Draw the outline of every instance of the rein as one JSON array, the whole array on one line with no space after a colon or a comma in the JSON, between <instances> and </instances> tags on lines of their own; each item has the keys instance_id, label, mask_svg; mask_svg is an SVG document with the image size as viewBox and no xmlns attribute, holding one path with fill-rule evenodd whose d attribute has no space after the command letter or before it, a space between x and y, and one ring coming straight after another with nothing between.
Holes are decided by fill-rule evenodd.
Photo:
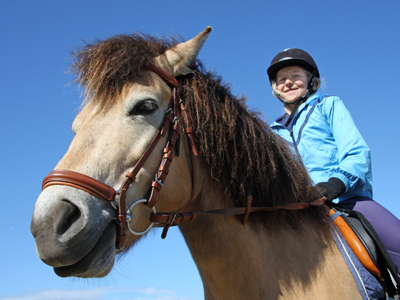
<instances>
[{"instance_id":1,"label":"rein","mask_svg":"<svg viewBox=\"0 0 400 300\"><path fill-rule=\"evenodd\" d=\"M118 224L116 246L117 251L121 251L124 247L127 227L132 234L141 235L149 231L154 226L164 228L161 238L165 238L170 226L178 225L192 220L201 215L244 215L243 221L244 225L250 213L261 211L275 211L280 209L291 210L304 209L311 206L325 205L326 198L322 198L310 203L293 203L281 206L271 207L251 207L252 196L247 197L247 207L221 209L202 212L187 212L179 213L173 212L157 213L155 207L160 191L168 174L170 165L173 159L173 150L174 146L179 157L180 130L179 121L177 117L179 109L183 117L185 131L188 142L192 168L192 189L189 203L193 200L196 187L196 171L195 158L198 154L195 146L190 118L183 102L180 98L179 90L180 86L177 80L156 66L151 65L146 68L157 75L172 88L172 95L169 106L161 125L153 139L132 170L125 175L125 179L118 191L104 183L86 175L77 172L66 170L54 170L45 177L42 183L42 190L53 185L63 185L73 187L87 192L96 197L111 203L118 212L118 216L116 220ZM163 152L162 159L154 180L151 185L150 199L141 199L134 202L127 211L126 206L126 193L135 180L137 175L155 148L161 138L169 132L168 140ZM143 203L153 210L149 219L151 223L145 231L137 232L130 227L132 211L135 205Z\"/></svg>"},{"instance_id":2,"label":"rein","mask_svg":"<svg viewBox=\"0 0 400 300\"><path fill-rule=\"evenodd\" d=\"M246 222L250 213L259 212L269 212L281 210L300 210L308 208L314 206L320 206L325 205L326 201L326 197L323 197L311 202L307 203L291 203L280 206L266 207L252 207L251 205L253 197L249 196L247 199L247 203L246 207L242 207L228 208L213 210L202 212L193 212L175 213L171 212L165 213L152 213L150 216L150 221L157 223L157 227L164 227L161 237L164 239L170 226L178 225L194 220L197 216L204 215L227 215L231 216L236 215L244 215L242 222L244 226Z\"/></svg>"}]
</instances>

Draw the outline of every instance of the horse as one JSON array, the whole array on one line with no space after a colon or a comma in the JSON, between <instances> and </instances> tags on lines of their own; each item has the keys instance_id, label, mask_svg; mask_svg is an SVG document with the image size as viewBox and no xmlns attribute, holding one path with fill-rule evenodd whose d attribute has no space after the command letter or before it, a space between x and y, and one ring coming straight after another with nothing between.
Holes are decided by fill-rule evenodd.
<instances>
[{"instance_id":1,"label":"horse","mask_svg":"<svg viewBox=\"0 0 400 300\"><path fill-rule=\"evenodd\" d=\"M77 76L76 82L84 88L85 94L81 109L71 126L75 135L67 152L43 182L43 189L36 202L31 224L31 232L35 239L38 257L45 263L53 267L56 274L62 277L105 277L113 267L116 256L126 252L155 226L164 227L163 236L170 226L178 225L203 281L205 299L363 299L352 275L332 235L332 225L324 205L315 204L311 181L306 170L281 138L272 132L259 113L248 108L245 97L233 95L228 85L214 72L207 71L197 57L212 29L208 26L202 33L187 41L159 38L140 33L118 35L86 45L75 52L71 69Z\"/></svg>"}]
</instances>

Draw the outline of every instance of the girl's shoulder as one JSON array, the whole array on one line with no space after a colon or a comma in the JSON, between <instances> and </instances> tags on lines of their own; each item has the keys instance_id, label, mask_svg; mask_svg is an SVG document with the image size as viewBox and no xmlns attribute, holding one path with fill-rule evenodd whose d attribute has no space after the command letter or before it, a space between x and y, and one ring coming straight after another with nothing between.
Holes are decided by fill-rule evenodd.
<instances>
[{"instance_id":1,"label":"girl's shoulder","mask_svg":"<svg viewBox=\"0 0 400 300\"><path fill-rule=\"evenodd\" d=\"M335 95L323 94L316 94L309 98L309 105L316 105L321 108L328 109L333 108L338 105L344 105L342 99L339 97Z\"/></svg>"},{"instance_id":2,"label":"girl's shoulder","mask_svg":"<svg viewBox=\"0 0 400 300\"><path fill-rule=\"evenodd\" d=\"M341 101L341 100L338 96L330 94L314 94L308 99L310 102L314 102L317 101L321 103L326 102Z\"/></svg>"},{"instance_id":3,"label":"girl's shoulder","mask_svg":"<svg viewBox=\"0 0 400 300\"><path fill-rule=\"evenodd\" d=\"M321 102L339 102L343 103L343 99L340 97L336 95L330 94L318 94L317 97Z\"/></svg>"}]
</instances>

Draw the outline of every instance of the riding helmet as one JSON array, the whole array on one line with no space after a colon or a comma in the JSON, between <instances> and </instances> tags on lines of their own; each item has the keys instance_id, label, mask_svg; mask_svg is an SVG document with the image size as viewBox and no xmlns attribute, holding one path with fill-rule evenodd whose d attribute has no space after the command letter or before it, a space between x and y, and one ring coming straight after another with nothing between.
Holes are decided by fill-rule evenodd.
<instances>
[{"instance_id":1,"label":"riding helmet","mask_svg":"<svg viewBox=\"0 0 400 300\"><path fill-rule=\"evenodd\" d=\"M277 72L281 69L285 67L296 65L303 67L316 77L319 78L320 76L318 68L315 62L311 56L305 51L300 49L294 48L289 48L277 54L273 59L267 71L269 77L270 83L275 79Z\"/></svg>"}]
</instances>

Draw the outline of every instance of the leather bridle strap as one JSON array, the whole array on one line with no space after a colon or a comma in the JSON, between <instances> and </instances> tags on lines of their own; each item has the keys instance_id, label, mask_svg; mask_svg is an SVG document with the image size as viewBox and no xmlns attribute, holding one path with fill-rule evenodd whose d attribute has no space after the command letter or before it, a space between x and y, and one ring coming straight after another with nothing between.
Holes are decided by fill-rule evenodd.
<instances>
[{"instance_id":1,"label":"leather bridle strap","mask_svg":"<svg viewBox=\"0 0 400 300\"><path fill-rule=\"evenodd\" d=\"M156 223L155 227L164 227L164 230L162 234L162 238L165 238L167 231L170 226L179 225L193 220L197 217L201 215L224 215L228 216L239 215L245 215L245 218L243 220L243 225L247 219L248 214L256 212L268 212L282 210L300 210L308 208L314 206L320 206L325 205L326 201L326 196L309 203L291 203L279 206L269 207L251 207L251 199L248 206L244 207L228 208L213 210L202 212L194 212L172 213L151 213L150 221ZM252 199L251 196L248 198Z\"/></svg>"},{"instance_id":2,"label":"leather bridle strap","mask_svg":"<svg viewBox=\"0 0 400 300\"><path fill-rule=\"evenodd\" d=\"M156 74L160 77L171 87L179 88L179 83L177 79L171 76L163 70L160 68L154 65L150 64L144 69L151 71Z\"/></svg>"},{"instance_id":3,"label":"leather bridle strap","mask_svg":"<svg viewBox=\"0 0 400 300\"><path fill-rule=\"evenodd\" d=\"M83 190L96 197L104 200L110 202L114 201L116 196L116 191L109 186L95 179L80 173L75 172L67 170L54 170L47 175L44 179L42 183L42 190L52 185L65 185L69 186Z\"/></svg>"},{"instance_id":4,"label":"leather bridle strap","mask_svg":"<svg viewBox=\"0 0 400 300\"><path fill-rule=\"evenodd\" d=\"M132 170L125 175L125 179L117 193L119 194L118 215L118 224L119 224L117 232L117 250L122 250L126 239L127 216L126 203L126 194L128 190L132 183L136 180L136 176L143 166L155 148L159 141L161 137L164 137L173 118L173 111L169 109L166 114L160 128L157 132L150 144L146 150L142 155ZM144 204L152 208L155 204L157 199L153 199L153 202L148 201ZM170 104L174 101L171 99Z\"/></svg>"},{"instance_id":5,"label":"leather bridle strap","mask_svg":"<svg viewBox=\"0 0 400 300\"><path fill-rule=\"evenodd\" d=\"M173 99L174 99L173 108L174 114L176 119L178 106L182 114L185 127L185 132L187 136L188 143L192 169L192 189L190 198L188 202L192 201L195 193L197 180L196 175L196 167L195 158L198 154L194 141L191 120L185 106L184 102L180 98L179 91L180 85L178 81L160 68L154 65L148 65L147 69L158 75L162 79L169 85L172 87ZM158 176L161 177L163 172L165 176L169 173L165 171L168 170L170 162L172 162L172 152L167 151L171 149L168 146L175 147L175 141L173 135L170 140L170 144L167 144L167 146L164 150L164 157L168 156L169 163L167 160L163 160L167 166L163 170L159 170ZM152 186L152 196L154 192L158 197L158 193L162 186L163 185L157 184L157 180L154 180ZM173 124L172 133L179 133L179 123L174 118L175 123ZM152 200L155 199L151 196L149 200L149 207L154 206L155 202ZM164 178L161 180L164 181Z\"/></svg>"}]
</instances>

